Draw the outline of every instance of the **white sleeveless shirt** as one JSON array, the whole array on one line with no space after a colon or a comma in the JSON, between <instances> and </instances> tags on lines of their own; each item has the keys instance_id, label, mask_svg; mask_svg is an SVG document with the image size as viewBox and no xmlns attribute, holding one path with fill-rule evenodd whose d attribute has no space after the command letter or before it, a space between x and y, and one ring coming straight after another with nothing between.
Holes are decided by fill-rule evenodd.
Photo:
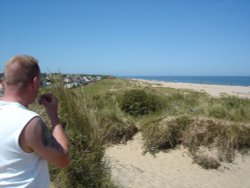
<instances>
[{"instance_id":1,"label":"white sleeveless shirt","mask_svg":"<svg viewBox=\"0 0 250 188\"><path fill-rule=\"evenodd\" d=\"M0 188L28 188L49 188L49 179L48 166L47 161L41 158L35 153L28 153L23 151L19 144L19 137L23 129L32 118L38 116L38 114L29 110L20 104L13 102L8 102L0 101Z\"/></svg>"}]
</instances>

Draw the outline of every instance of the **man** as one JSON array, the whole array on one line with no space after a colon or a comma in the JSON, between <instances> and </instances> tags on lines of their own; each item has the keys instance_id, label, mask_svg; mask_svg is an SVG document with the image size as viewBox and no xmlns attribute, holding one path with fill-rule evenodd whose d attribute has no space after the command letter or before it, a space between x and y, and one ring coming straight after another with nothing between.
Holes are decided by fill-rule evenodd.
<instances>
[{"instance_id":1,"label":"man","mask_svg":"<svg viewBox=\"0 0 250 188\"><path fill-rule=\"evenodd\" d=\"M38 95L40 84L40 69L36 59L29 56L15 56L6 63L4 75L4 93L0 101L0 187L29 187L42 188L49 187L49 177L47 161L60 168L66 167L70 163L69 154L69 141L60 123L57 112L58 103L56 97L51 94L45 94L40 97L39 102L44 106L51 123L52 133L49 132L47 127L37 113L28 110L28 105L34 101Z\"/></svg>"}]
</instances>

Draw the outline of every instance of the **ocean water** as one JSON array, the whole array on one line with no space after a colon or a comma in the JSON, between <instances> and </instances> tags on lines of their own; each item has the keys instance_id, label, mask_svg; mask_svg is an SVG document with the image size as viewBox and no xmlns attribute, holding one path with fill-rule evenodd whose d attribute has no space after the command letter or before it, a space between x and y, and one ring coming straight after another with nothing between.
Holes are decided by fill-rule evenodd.
<instances>
[{"instance_id":1,"label":"ocean water","mask_svg":"<svg viewBox=\"0 0 250 188\"><path fill-rule=\"evenodd\" d=\"M190 83L209 84L221 85L225 85L244 86L250 86L250 76L122 76L122 78L133 78L138 79L153 80L160 81L173 82Z\"/></svg>"}]
</instances>

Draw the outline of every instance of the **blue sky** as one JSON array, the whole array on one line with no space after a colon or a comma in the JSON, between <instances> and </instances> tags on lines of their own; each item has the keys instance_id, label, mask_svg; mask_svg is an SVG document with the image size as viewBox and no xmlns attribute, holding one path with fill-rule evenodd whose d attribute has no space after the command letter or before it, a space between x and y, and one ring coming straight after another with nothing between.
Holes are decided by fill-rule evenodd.
<instances>
[{"instance_id":1,"label":"blue sky","mask_svg":"<svg viewBox=\"0 0 250 188\"><path fill-rule=\"evenodd\" d=\"M0 72L2 72L5 62L15 54L28 54L38 58L42 72L82 73L93 74L124 75L225 75L250 76L250 0L244 0L39 0L0 0Z\"/></svg>"}]
</instances>

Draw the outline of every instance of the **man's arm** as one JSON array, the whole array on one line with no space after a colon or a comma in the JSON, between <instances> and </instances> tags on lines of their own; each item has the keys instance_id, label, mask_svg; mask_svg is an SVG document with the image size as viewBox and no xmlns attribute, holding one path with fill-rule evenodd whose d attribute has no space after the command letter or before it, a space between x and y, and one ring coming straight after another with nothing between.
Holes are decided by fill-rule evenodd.
<instances>
[{"instance_id":1,"label":"man's arm","mask_svg":"<svg viewBox=\"0 0 250 188\"><path fill-rule=\"evenodd\" d=\"M49 131L47 127L43 121L38 117L35 117L28 123L22 132L21 136L20 137L20 144L24 151L28 152L32 152L32 151L38 154L41 158L45 159L49 162L60 168L62 168L68 166L70 161L69 154L69 143L67 138L62 128L61 124L59 124L55 125L53 130L52 131L52 135Z\"/></svg>"},{"instance_id":2,"label":"man's arm","mask_svg":"<svg viewBox=\"0 0 250 188\"><path fill-rule=\"evenodd\" d=\"M69 141L59 121L57 110L58 105L56 97L51 94L46 94L41 97L39 101L45 108L51 123L52 130L52 134L49 132L47 127L43 121L38 117L33 118L26 126L22 132L20 139L20 144L24 151L28 152L35 151L38 155L52 163L58 167L65 167L70 163L69 154Z\"/></svg>"}]
</instances>

